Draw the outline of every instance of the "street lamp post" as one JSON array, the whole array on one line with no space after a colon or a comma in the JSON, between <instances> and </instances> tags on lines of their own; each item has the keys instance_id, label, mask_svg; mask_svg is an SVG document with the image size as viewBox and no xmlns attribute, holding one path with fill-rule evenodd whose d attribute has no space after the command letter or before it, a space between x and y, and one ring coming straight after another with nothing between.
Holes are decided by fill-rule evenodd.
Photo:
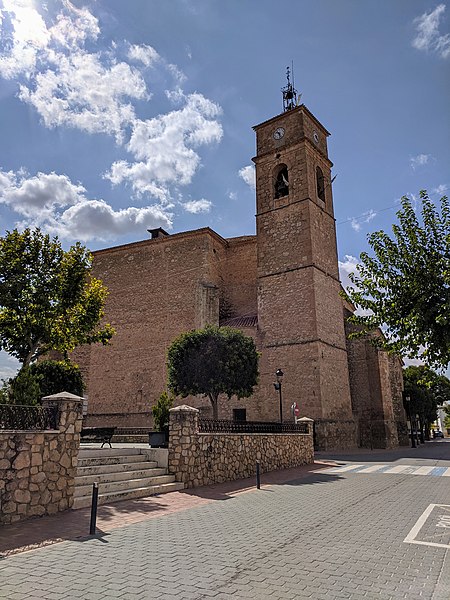
<instances>
[{"instance_id":1,"label":"street lamp post","mask_svg":"<svg viewBox=\"0 0 450 600\"><path fill-rule=\"evenodd\" d=\"M284 373L281 369L277 369L276 373L275 373L277 381L274 384L274 388L279 391L279 407L280 423L284 422L283 421L282 399L282 381Z\"/></svg>"}]
</instances>

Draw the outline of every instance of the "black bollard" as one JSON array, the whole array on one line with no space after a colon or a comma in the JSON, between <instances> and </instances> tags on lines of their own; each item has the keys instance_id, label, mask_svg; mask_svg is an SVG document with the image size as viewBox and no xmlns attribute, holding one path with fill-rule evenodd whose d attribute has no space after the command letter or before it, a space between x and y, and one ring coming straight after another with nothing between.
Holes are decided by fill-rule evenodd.
<instances>
[{"instance_id":1,"label":"black bollard","mask_svg":"<svg viewBox=\"0 0 450 600\"><path fill-rule=\"evenodd\" d=\"M256 485L257 489L260 489L260 463L258 459L256 462Z\"/></svg>"},{"instance_id":2,"label":"black bollard","mask_svg":"<svg viewBox=\"0 0 450 600\"><path fill-rule=\"evenodd\" d=\"M90 528L90 535L95 535L96 531L97 506L98 504L98 482L93 482L92 495L91 513Z\"/></svg>"}]
</instances>

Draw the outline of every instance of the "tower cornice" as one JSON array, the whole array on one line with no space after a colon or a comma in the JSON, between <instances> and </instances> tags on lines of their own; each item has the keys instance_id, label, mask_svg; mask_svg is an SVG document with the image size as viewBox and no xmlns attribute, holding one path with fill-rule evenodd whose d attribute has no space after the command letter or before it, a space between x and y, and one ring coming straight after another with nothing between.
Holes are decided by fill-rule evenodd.
<instances>
[{"instance_id":1,"label":"tower cornice","mask_svg":"<svg viewBox=\"0 0 450 600\"><path fill-rule=\"evenodd\" d=\"M301 105L289 111L281 113L257 125L253 126L253 130L257 131L261 128L269 124L272 124L276 122L281 119L285 119L287 115L290 115L296 113L302 113L308 115L308 117L312 119L317 126L327 137L331 135L328 131L303 103Z\"/></svg>"},{"instance_id":2,"label":"tower cornice","mask_svg":"<svg viewBox=\"0 0 450 600\"><path fill-rule=\"evenodd\" d=\"M297 146L299 146L303 143L305 143L319 153L323 159L328 165L330 169L333 167L333 163L323 151L312 143L308 136L302 136L296 144L292 144L288 146L280 147L276 149L276 154L282 155L283 151L289 150L290 151ZM255 164L258 162L262 162L266 159L271 159L274 154L274 150L272 149L260 154L255 156L251 159Z\"/></svg>"}]
</instances>

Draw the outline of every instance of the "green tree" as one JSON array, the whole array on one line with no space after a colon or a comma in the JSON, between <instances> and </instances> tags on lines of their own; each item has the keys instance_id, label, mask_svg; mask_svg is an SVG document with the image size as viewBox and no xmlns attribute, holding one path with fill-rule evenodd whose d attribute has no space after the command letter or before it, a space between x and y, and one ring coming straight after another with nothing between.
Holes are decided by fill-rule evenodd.
<instances>
[{"instance_id":1,"label":"green tree","mask_svg":"<svg viewBox=\"0 0 450 600\"><path fill-rule=\"evenodd\" d=\"M410 366L403 370L404 380L404 388L405 396L409 396L411 404L410 407L412 415L419 415L421 426L428 431L431 424L436 420L437 414L437 407L450 400L450 382L448 378L435 372L424 365L420 366Z\"/></svg>"},{"instance_id":2,"label":"green tree","mask_svg":"<svg viewBox=\"0 0 450 600\"><path fill-rule=\"evenodd\" d=\"M253 339L243 334L238 330L227 327L208 326L203 329L190 331L181 335L173 341L168 351L168 387L175 394L183 397L201 394L208 397L212 405L214 418L218 419L218 398L220 393L225 393L229 397L236 395L241 398L251 396L258 379L258 355Z\"/></svg>"},{"instance_id":3,"label":"green tree","mask_svg":"<svg viewBox=\"0 0 450 600\"><path fill-rule=\"evenodd\" d=\"M156 430L163 432L169 430L169 420L170 414L169 412L173 405L174 401L174 397L166 392L163 392L158 399L157 403L152 407L152 413Z\"/></svg>"},{"instance_id":4,"label":"green tree","mask_svg":"<svg viewBox=\"0 0 450 600\"><path fill-rule=\"evenodd\" d=\"M24 366L14 378L9 380L9 383L7 387L7 404L34 405L38 403L41 397L40 384L40 378L33 374L28 366Z\"/></svg>"},{"instance_id":5,"label":"green tree","mask_svg":"<svg viewBox=\"0 0 450 600\"><path fill-rule=\"evenodd\" d=\"M82 397L84 386L81 371L77 365L68 360L61 361L51 360L43 360L21 368L15 377L3 382L3 386L0 390L0 404L4 403L33 405L38 403L42 397L65 391Z\"/></svg>"},{"instance_id":6,"label":"green tree","mask_svg":"<svg viewBox=\"0 0 450 600\"><path fill-rule=\"evenodd\" d=\"M96 343L107 344L115 332L109 324L99 326L104 313L104 306L107 290L100 280L91 276L92 256L86 248L78 243L65 252L56 236L52 239L38 230L26 229L22 232L13 230L0 239L0 348L14 356L26 367L37 358L51 350L57 350L65 356L78 345Z\"/></svg>"},{"instance_id":7,"label":"green tree","mask_svg":"<svg viewBox=\"0 0 450 600\"><path fill-rule=\"evenodd\" d=\"M31 365L30 370L31 374L38 378L40 390L40 397L43 397L65 391L79 396L83 396L84 386L82 375L79 366L68 360L42 360Z\"/></svg>"},{"instance_id":8,"label":"green tree","mask_svg":"<svg viewBox=\"0 0 450 600\"><path fill-rule=\"evenodd\" d=\"M374 253L373 257L366 253L361 254L357 272L350 276L355 288L348 287L346 297L357 307L363 310L363 315L354 315L348 320L360 326L360 331L351 335L356 338L382 326L386 339L378 338L378 343L386 349L414 358L421 355L428 366L441 369L450 364L450 208L448 198L444 196L440 201L440 210L432 202L425 191L421 191L421 218L417 215L410 199L405 196L401 201L402 208L397 213L399 223L392 226L393 239L383 231L375 232L368 236L368 241Z\"/></svg>"}]
</instances>

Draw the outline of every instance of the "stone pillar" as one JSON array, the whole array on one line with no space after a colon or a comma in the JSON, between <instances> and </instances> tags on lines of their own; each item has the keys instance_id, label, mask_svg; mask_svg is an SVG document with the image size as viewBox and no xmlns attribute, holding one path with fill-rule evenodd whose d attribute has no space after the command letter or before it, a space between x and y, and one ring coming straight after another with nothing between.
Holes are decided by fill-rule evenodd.
<instances>
[{"instance_id":1,"label":"stone pillar","mask_svg":"<svg viewBox=\"0 0 450 600\"><path fill-rule=\"evenodd\" d=\"M177 407L170 409L169 428L169 437L168 466L169 472L175 475L177 481L186 482L191 478L190 473L192 469L192 462L191 457L195 457L198 444L198 420L199 410L186 405L182 405Z\"/></svg>"},{"instance_id":2,"label":"stone pillar","mask_svg":"<svg viewBox=\"0 0 450 600\"><path fill-rule=\"evenodd\" d=\"M32 517L55 513L72 508L82 420L82 398L64 392L41 399L43 407L58 406L58 422L55 430L26 430L0 431L0 524L12 523Z\"/></svg>"},{"instance_id":3,"label":"stone pillar","mask_svg":"<svg viewBox=\"0 0 450 600\"><path fill-rule=\"evenodd\" d=\"M59 462L61 467L59 489L62 485L62 480L66 481L62 499L59 504L58 510L64 510L64 508L71 508L73 504L74 489L80 443L80 435L82 427L82 408L83 398L67 392L62 392L44 397L42 397L42 407L58 406L58 425L59 435L52 445L58 444L49 454L49 458L57 461L57 454L60 455ZM44 449L44 463L46 453ZM47 512L52 512L51 509Z\"/></svg>"},{"instance_id":4,"label":"stone pillar","mask_svg":"<svg viewBox=\"0 0 450 600\"><path fill-rule=\"evenodd\" d=\"M303 423L307 424L308 428L308 433L309 435L313 435L314 421L313 419L306 417L301 417L303 418L299 418L294 422L299 423Z\"/></svg>"},{"instance_id":5,"label":"stone pillar","mask_svg":"<svg viewBox=\"0 0 450 600\"><path fill-rule=\"evenodd\" d=\"M79 443L80 434L82 426L82 406L83 398L67 392L61 392L56 394L50 395L42 398L41 403L44 408L47 407L58 406L58 428L61 433L78 436L75 438Z\"/></svg>"}]
</instances>

